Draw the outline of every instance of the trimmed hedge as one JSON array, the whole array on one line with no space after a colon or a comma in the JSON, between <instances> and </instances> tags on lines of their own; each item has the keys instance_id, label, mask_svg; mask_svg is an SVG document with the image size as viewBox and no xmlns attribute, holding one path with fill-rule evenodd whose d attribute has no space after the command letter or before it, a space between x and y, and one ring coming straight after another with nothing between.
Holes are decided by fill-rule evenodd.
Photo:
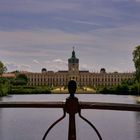
<instances>
[{"instance_id":1,"label":"trimmed hedge","mask_svg":"<svg viewBox=\"0 0 140 140\"><path fill-rule=\"evenodd\" d=\"M38 87L34 86L12 86L11 90L9 94L50 94L51 92L49 88L45 87L40 87L36 86Z\"/></svg>"}]
</instances>

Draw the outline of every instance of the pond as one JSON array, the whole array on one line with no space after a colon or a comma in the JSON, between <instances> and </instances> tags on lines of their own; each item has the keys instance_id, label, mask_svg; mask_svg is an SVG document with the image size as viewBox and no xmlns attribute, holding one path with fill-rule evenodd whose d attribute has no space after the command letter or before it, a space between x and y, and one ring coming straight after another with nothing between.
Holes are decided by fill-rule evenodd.
<instances>
[{"instance_id":1,"label":"pond","mask_svg":"<svg viewBox=\"0 0 140 140\"><path fill-rule=\"evenodd\" d=\"M20 108L22 109L16 108L7 109L2 108L4 109L0 109L0 140L41 140L47 128L56 120L63 115L63 109L26 109ZM140 112L113 111L101 110L93 110L82 110L83 117L84 116L94 124L101 134L104 140L140 140ZM109 95L77 94L76 97L78 97L80 101L112 102L115 103L135 103L135 99L134 96L125 96ZM1 101L65 101L69 94L59 94L61 95L55 94L51 95L14 95L0 98ZM82 120L76 114L76 122L77 140L99 140L96 134L91 128L91 127ZM49 134L46 140L67 140L68 134L68 114L65 119L55 126Z\"/></svg>"}]
</instances>

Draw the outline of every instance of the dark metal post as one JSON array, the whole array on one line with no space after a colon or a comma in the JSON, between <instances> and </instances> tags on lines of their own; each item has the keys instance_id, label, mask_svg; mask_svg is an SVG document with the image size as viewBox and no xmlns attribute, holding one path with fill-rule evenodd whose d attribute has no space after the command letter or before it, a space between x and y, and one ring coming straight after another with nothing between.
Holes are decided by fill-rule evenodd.
<instances>
[{"instance_id":1,"label":"dark metal post","mask_svg":"<svg viewBox=\"0 0 140 140\"><path fill-rule=\"evenodd\" d=\"M74 94L76 90L77 86L75 81L71 80L68 85L68 91L69 89L70 96L66 99L65 110L69 115L69 125L68 136L68 140L76 140L76 129L75 118L75 114L78 113L79 109L79 105L78 98L75 97Z\"/></svg>"},{"instance_id":2,"label":"dark metal post","mask_svg":"<svg viewBox=\"0 0 140 140\"><path fill-rule=\"evenodd\" d=\"M68 136L68 140L76 140L76 128L75 119L75 115L69 115L69 129Z\"/></svg>"}]
</instances>

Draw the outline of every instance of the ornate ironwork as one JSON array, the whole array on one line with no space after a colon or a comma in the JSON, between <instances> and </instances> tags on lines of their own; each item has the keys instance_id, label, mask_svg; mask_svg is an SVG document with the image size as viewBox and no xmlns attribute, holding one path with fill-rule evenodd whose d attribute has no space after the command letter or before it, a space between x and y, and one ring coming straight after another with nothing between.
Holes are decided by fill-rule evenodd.
<instances>
[{"instance_id":1,"label":"ornate ironwork","mask_svg":"<svg viewBox=\"0 0 140 140\"><path fill-rule=\"evenodd\" d=\"M126 111L140 111L140 104L131 104L113 103L94 102L79 102L77 97L74 95L76 91L77 86L75 81L71 80L68 85L68 88L70 95L66 100L66 102L4 102L0 101L0 108L62 108L63 110L63 116L53 123L48 129L45 133L42 139L43 140L45 140L46 139L48 134L55 125L65 118L67 112L68 115L69 113L69 125L68 136L68 140L76 140L76 129L75 118L75 114L79 113L79 117L90 125L96 133L99 139L100 140L102 140L102 138L98 130L97 129L91 122L81 115L81 109L92 109L107 110Z\"/></svg>"},{"instance_id":2,"label":"ornate ironwork","mask_svg":"<svg viewBox=\"0 0 140 140\"><path fill-rule=\"evenodd\" d=\"M68 85L68 88L70 95L66 100L65 106L63 112L64 110L63 116L51 125L48 129L43 137L43 139L41 140L45 140L48 134L53 127L58 123L65 118L67 112L69 115L69 127L68 136L68 140L76 140L76 129L75 118L75 114L78 113L80 118L87 122L95 131L99 139L100 140L102 140L102 138L98 130L97 129L91 122L81 115L81 111L79 103L78 98L77 99L74 95L76 91L77 86L75 81L73 80L71 80Z\"/></svg>"}]
</instances>

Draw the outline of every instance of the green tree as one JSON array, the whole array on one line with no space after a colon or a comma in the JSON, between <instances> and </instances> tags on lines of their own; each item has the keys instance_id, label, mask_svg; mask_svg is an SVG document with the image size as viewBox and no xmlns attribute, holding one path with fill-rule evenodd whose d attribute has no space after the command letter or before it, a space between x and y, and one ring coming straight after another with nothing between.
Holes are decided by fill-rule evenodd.
<instances>
[{"instance_id":1,"label":"green tree","mask_svg":"<svg viewBox=\"0 0 140 140\"><path fill-rule=\"evenodd\" d=\"M3 76L1 75L7 71L6 65L5 67L4 65L0 60L0 76Z\"/></svg>"},{"instance_id":2,"label":"green tree","mask_svg":"<svg viewBox=\"0 0 140 140\"><path fill-rule=\"evenodd\" d=\"M136 76L136 79L139 83L140 81L140 45L136 47L133 52L133 59L136 71L136 74L135 72Z\"/></svg>"},{"instance_id":3,"label":"green tree","mask_svg":"<svg viewBox=\"0 0 140 140\"><path fill-rule=\"evenodd\" d=\"M3 83L0 83L0 96L6 96L8 93L8 83L6 81L3 85Z\"/></svg>"},{"instance_id":4,"label":"green tree","mask_svg":"<svg viewBox=\"0 0 140 140\"><path fill-rule=\"evenodd\" d=\"M16 80L15 78L12 82L13 85L27 85L28 79L26 75L24 74L18 74L16 78Z\"/></svg>"},{"instance_id":5,"label":"green tree","mask_svg":"<svg viewBox=\"0 0 140 140\"><path fill-rule=\"evenodd\" d=\"M7 95L8 91L8 86L7 79L2 77L2 74L6 72L7 70L6 66L4 66L4 65L0 60L0 96L4 96Z\"/></svg>"}]
</instances>

